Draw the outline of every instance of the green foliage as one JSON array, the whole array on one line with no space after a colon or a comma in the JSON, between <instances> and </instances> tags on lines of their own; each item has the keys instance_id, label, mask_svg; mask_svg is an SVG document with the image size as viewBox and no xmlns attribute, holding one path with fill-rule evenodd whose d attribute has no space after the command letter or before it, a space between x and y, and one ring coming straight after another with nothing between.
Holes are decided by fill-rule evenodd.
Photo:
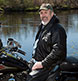
<instances>
[{"instance_id":1,"label":"green foliage","mask_svg":"<svg viewBox=\"0 0 78 81\"><path fill-rule=\"evenodd\" d=\"M0 7L0 11L3 11L2 7L1 9Z\"/></svg>"},{"instance_id":2,"label":"green foliage","mask_svg":"<svg viewBox=\"0 0 78 81\"><path fill-rule=\"evenodd\" d=\"M30 7L25 9L30 11L34 10L32 11L37 10L40 8L38 7Z\"/></svg>"},{"instance_id":3,"label":"green foliage","mask_svg":"<svg viewBox=\"0 0 78 81\"><path fill-rule=\"evenodd\" d=\"M20 5L20 0L7 0L6 2L6 6L7 5L10 7L16 7Z\"/></svg>"},{"instance_id":4,"label":"green foliage","mask_svg":"<svg viewBox=\"0 0 78 81\"><path fill-rule=\"evenodd\" d=\"M62 7L67 8L69 8L74 7L72 8L77 7L78 7L77 0L73 2L73 0L0 0L0 7L4 9L4 8L8 8L15 9L15 8L18 9L24 8L25 10L28 9L30 10L39 8L39 7L42 2L42 1L52 3L50 4L54 4L52 5L59 8L61 7L64 8Z\"/></svg>"},{"instance_id":5,"label":"green foliage","mask_svg":"<svg viewBox=\"0 0 78 81\"><path fill-rule=\"evenodd\" d=\"M31 7L35 7L34 0L24 0L24 6L27 8Z\"/></svg>"},{"instance_id":6,"label":"green foliage","mask_svg":"<svg viewBox=\"0 0 78 81\"><path fill-rule=\"evenodd\" d=\"M3 5L5 0L0 0L0 6Z\"/></svg>"}]
</instances>

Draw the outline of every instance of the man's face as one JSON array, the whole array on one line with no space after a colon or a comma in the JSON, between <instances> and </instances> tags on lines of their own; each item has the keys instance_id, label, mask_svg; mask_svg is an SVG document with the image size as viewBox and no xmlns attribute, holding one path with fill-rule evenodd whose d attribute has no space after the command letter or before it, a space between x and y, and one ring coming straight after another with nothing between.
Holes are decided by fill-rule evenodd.
<instances>
[{"instance_id":1,"label":"man's face","mask_svg":"<svg viewBox=\"0 0 78 81\"><path fill-rule=\"evenodd\" d=\"M48 23L52 17L53 16L53 12L50 11L52 10L41 10L40 12L40 16L41 20L45 23Z\"/></svg>"}]
</instances>

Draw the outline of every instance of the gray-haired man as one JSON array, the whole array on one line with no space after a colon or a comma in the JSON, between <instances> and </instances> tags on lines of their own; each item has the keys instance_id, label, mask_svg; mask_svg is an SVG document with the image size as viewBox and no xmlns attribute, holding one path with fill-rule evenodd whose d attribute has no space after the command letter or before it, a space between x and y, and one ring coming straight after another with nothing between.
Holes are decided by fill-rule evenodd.
<instances>
[{"instance_id":1,"label":"gray-haired man","mask_svg":"<svg viewBox=\"0 0 78 81\"><path fill-rule=\"evenodd\" d=\"M36 36L35 42L34 45L33 55L32 56L34 64L32 67L32 72L30 72L30 79L27 81L45 81L48 77L52 69L54 69L56 65L59 65L66 57L66 33L63 27L59 24L59 20L54 13L53 9L51 5L52 4L47 3L43 3L40 7L39 11L41 22L41 24L39 26L39 30ZM53 73L50 80L53 81L55 80L55 78L59 72L60 71L55 71L57 72Z\"/></svg>"}]
</instances>

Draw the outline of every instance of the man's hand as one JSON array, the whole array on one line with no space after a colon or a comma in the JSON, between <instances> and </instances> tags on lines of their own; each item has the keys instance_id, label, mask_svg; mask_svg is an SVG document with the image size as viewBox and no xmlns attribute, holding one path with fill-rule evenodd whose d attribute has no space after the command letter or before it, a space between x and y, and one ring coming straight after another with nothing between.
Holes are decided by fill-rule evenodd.
<instances>
[{"instance_id":1,"label":"man's hand","mask_svg":"<svg viewBox=\"0 0 78 81\"><path fill-rule=\"evenodd\" d=\"M42 63L43 62L37 62L33 65L32 70L40 69L43 68Z\"/></svg>"}]
</instances>

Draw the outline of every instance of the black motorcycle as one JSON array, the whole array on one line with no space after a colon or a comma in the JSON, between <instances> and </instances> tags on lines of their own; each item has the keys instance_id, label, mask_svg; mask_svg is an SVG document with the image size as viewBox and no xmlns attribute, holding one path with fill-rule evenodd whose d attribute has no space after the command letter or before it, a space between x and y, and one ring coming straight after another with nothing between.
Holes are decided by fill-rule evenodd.
<instances>
[{"instance_id":1,"label":"black motorcycle","mask_svg":"<svg viewBox=\"0 0 78 81\"><path fill-rule=\"evenodd\" d=\"M21 45L13 39L12 38L8 38L7 44L8 45L4 47L1 40L0 41L0 81L26 81L26 77L28 70L29 72L28 62L25 60L20 56L19 57L19 53L25 55L26 53L18 48L21 48Z\"/></svg>"},{"instance_id":2,"label":"black motorcycle","mask_svg":"<svg viewBox=\"0 0 78 81\"><path fill-rule=\"evenodd\" d=\"M78 58L73 56L70 56L66 58L65 61L64 60L61 64L57 65L53 68L52 69L49 73L49 76L46 81L78 81ZM30 72L29 75L35 76L35 73L37 77L37 74L40 75L42 74L39 72L40 70L37 70ZM43 73L44 71L46 69L43 69ZM57 74L58 75L55 74L56 72Z\"/></svg>"},{"instance_id":3,"label":"black motorcycle","mask_svg":"<svg viewBox=\"0 0 78 81\"><path fill-rule=\"evenodd\" d=\"M7 46L5 47L3 46L1 40L0 41L0 81L27 81L27 74L31 71L29 67L29 63L20 56L19 57L19 53L25 55L25 52L19 49L20 47L21 49L21 45L13 39L11 38L9 38L7 42ZM45 81L51 81L51 78L52 74L59 70L60 74L57 76L56 77L55 81L78 81L78 58L73 56L70 56L66 58L66 60L59 65L56 65L56 66L51 72L47 80Z\"/></svg>"}]
</instances>

